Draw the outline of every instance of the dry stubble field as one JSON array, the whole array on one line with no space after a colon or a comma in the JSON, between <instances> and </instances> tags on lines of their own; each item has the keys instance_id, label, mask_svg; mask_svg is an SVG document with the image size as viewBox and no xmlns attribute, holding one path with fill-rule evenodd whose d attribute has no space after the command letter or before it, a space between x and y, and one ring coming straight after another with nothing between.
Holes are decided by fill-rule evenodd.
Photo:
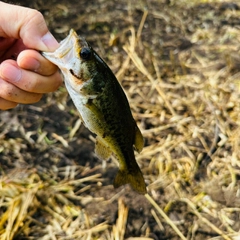
<instances>
[{"instance_id":1,"label":"dry stubble field","mask_svg":"<svg viewBox=\"0 0 240 240\"><path fill-rule=\"evenodd\" d=\"M117 170L117 165L114 159L103 163L94 156L94 136L80 124L78 115L63 85L57 92L45 95L39 103L32 105L21 105L11 111L0 111L0 240L23 239L61 240L74 239L128 240L197 239L240 239L240 138L240 84L240 3L230 1L176 0L116 1L100 0L94 1L84 0L20 1L12 2L37 9L42 12L53 35L60 41L67 35L70 28L74 28L80 35L84 36L109 65L126 91L134 116L145 138L145 148L136 157L144 175L149 195L143 196L133 192L128 185L114 190L112 182Z\"/></svg>"}]
</instances>

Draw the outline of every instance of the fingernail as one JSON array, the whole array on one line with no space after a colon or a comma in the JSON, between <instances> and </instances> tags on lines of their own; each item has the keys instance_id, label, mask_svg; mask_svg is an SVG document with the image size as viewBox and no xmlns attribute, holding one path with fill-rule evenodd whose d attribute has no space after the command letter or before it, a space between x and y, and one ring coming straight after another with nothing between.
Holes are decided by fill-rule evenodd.
<instances>
[{"instance_id":1,"label":"fingernail","mask_svg":"<svg viewBox=\"0 0 240 240\"><path fill-rule=\"evenodd\" d=\"M42 40L42 41L48 49L49 51L53 51L57 49L55 48L58 48L59 44L50 32L47 33L43 36L41 40Z\"/></svg>"},{"instance_id":2,"label":"fingernail","mask_svg":"<svg viewBox=\"0 0 240 240\"><path fill-rule=\"evenodd\" d=\"M20 69L15 66L12 65L7 63L2 63L0 69L0 74L3 79L14 83L14 82L18 82L21 78L22 74Z\"/></svg>"},{"instance_id":3,"label":"fingernail","mask_svg":"<svg viewBox=\"0 0 240 240\"><path fill-rule=\"evenodd\" d=\"M35 71L37 71L40 67L40 62L37 60L33 58L29 64L29 68Z\"/></svg>"}]
</instances>

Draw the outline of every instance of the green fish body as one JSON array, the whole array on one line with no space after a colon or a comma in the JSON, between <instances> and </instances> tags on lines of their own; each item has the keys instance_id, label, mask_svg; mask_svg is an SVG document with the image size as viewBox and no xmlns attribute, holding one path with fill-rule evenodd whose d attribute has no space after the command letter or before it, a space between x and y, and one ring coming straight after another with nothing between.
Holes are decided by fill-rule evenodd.
<instances>
[{"instance_id":1,"label":"green fish body","mask_svg":"<svg viewBox=\"0 0 240 240\"><path fill-rule=\"evenodd\" d=\"M114 180L113 186L117 188L122 185L129 183L133 189L142 194L146 193L146 187L142 173L135 159L133 145L138 152L142 150L144 143L142 135L133 118L128 101L125 94L115 76L107 65L89 45L86 41L79 37L74 30L71 30L69 35L60 43L60 47L53 53L42 52L42 55L59 67L63 74L66 87L74 103L80 114L81 119L84 124L92 133L96 134L95 152L98 157L105 160L112 155L119 161L119 170Z\"/></svg>"}]
</instances>

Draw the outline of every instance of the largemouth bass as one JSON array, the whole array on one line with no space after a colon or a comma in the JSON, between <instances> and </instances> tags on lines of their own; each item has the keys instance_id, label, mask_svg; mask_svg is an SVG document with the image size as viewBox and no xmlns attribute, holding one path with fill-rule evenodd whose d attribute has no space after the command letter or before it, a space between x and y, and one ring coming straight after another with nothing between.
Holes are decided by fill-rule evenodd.
<instances>
[{"instance_id":1,"label":"largemouth bass","mask_svg":"<svg viewBox=\"0 0 240 240\"><path fill-rule=\"evenodd\" d=\"M83 38L79 37L73 29L64 40L60 42L60 46L54 53L46 52L42 52L43 56L59 67L64 77L66 87L76 107L80 114L80 117L83 123L92 133L96 134L95 152L98 158L106 160L112 155L119 161L119 170L114 180L113 184L115 188L129 183L133 189L142 194L146 193L146 187L142 173L135 159L133 145L138 152L142 150L144 143L142 135L133 118L128 101L124 92L115 76L107 65Z\"/></svg>"}]
</instances>

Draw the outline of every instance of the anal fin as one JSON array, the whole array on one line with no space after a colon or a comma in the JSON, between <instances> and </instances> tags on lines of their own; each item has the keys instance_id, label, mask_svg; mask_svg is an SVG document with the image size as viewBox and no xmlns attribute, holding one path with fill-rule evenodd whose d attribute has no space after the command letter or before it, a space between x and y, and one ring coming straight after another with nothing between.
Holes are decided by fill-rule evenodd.
<instances>
[{"instance_id":1,"label":"anal fin","mask_svg":"<svg viewBox=\"0 0 240 240\"><path fill-rule=\"evenodd\" d=\"M99 158L103 160L108 160L110 157L112 153L108 146L98 137L96 137L95 149L95 153L97 156Z\"/></svg>"}]
</instances>

